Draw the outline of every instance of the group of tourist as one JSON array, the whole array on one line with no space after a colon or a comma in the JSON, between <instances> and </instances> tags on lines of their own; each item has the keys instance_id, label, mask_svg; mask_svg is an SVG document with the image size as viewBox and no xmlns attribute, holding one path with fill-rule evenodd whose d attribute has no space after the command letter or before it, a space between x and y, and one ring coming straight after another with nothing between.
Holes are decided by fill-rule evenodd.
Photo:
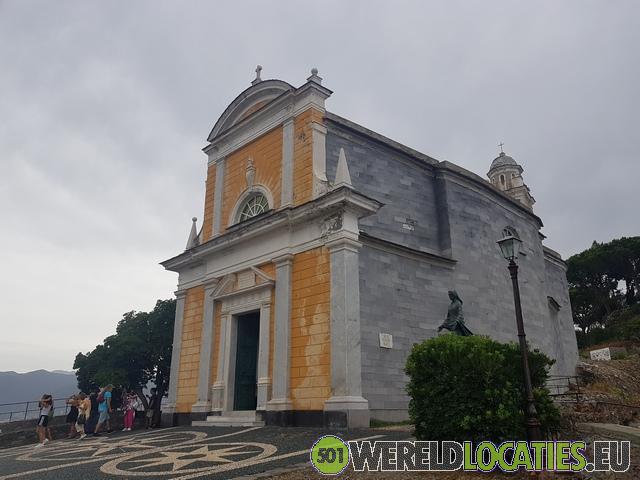
<instances>
[{"instance_id":1,"label":"group of tourist","mask_svg":"<svg viewBox=\"0 0 640 480\"><path fill-rule=\"evenodd\" d=\"M66 417L66 421L69 425L69 430L67 438L74 438L78 436L81 440L89 434L99 437L101 429L106 428L107 433L112 433L111 416L113 411L112 400L113 385L109 385L93 391L88 395L82 392L71 396L66 402L69 407L69 411ZM145 424L147 429L155 426L154 415L159 399L154 387L148 399L146 411L139 396L133 391L123 391L121 399L121 409L123 413L123 419L124 427L121 431L132 431L137 411L145 411ZM50 440L52 440L51 421L54 414L54 403L51 394L44 394L39 402L40 413L37 426L38 442L35 447L42 447Z\"/></svg>"}]
</instances>

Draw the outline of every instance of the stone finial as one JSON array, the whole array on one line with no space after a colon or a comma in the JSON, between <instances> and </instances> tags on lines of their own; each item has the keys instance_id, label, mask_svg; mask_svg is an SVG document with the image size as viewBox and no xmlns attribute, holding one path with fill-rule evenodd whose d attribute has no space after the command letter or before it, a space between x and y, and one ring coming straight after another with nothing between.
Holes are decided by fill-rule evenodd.
<instances>
[{"instance_id":1,"label":"stone finial","mask_svg":"<svg viewBox=\"0 0 640 480\"><path fill-rule=\"evenodd\" d=\"M345 186L352 187L352 184L345 153L343 148L341 148L339 153L339 157L337 166L335 179L334 184L334 188Z\"/></svg>"},{"instance_id":2,"label":"stone finial","mask_svg":"<svg viewBox=\"0 0 640 480\"><path fill-rule=\"evenodd\" d=\"M198 236L196 223L197 221L197 217L193 217L192 220L192 224L191 229L187 243L186 248L186 250L188 250L198 245L199 245L199 240Z\"/></svg>"},{"instance_id":3,"label":"stone finial","mask_svg":"<svg viewBox=\"0 0 640 480\"><path fill-rule=\"evenodd\" d=\"M311 69L311 75L307 79L308 82L313 82L319 84L323 83L322 82L322 77L318 76L318 69L314 67L314 68Z\"/></svg>"},{"instance_id":4,"label":"stone finial","mask_svg":"<svg viewBox=\"0 0 640 480\"><path fill-rule=\"evenodd\" d=\"M263 67L261 65L257 65L256 70L255 68L256 78L250 83L253 85L254 85L261 82L262 81L261 76L261 71Z\"/></svg>"},{"instance_id":5,"label":"stone finial","mask_svg":"<svg viewBox=\"0 0 640 480\"><path fill-rule=\"evenodd\" d=\"M253 158L249 156L247 163L247 165L245 175L247 183L247 188L252 188L254 183L256 169L253 162Z\"/></svg>"}]
</instances>

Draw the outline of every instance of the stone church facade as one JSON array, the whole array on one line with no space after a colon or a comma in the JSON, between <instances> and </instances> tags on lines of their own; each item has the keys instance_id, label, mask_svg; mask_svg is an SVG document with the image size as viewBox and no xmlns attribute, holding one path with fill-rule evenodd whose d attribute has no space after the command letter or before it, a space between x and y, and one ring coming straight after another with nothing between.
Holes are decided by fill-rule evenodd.
<instances>
[{"instance_id":1,"label":"stone church facade","mask_svg":"<svg viewBox=\"0 0 640 480\"><path fill-rule=\"evenodd\" d=\"M175 424L208 419L209 424L250 424L367 426L370 419L395 420L407 418L404 363L413 344L434 336L448 309L447 291L455 288L463 299L468 328L501 341L517 340L510 277L496 242L507 228L521 239L520 283L525 326L530 343L557 360L553 373L572 374L578 358L563 259L543 244L542 220L533 213L533 199L522 177L522 167L503 152L494 160L486 180L452 163L436 160L325 110L330 94L315 69L305 84L297 88L281 80L261 80L259 68L256 80L229 105L210 132L204 151L208 158L203 222L198 230L195 217L185 251L161 264L179 275L168 408Z\"/></svg>"}]
</instances>

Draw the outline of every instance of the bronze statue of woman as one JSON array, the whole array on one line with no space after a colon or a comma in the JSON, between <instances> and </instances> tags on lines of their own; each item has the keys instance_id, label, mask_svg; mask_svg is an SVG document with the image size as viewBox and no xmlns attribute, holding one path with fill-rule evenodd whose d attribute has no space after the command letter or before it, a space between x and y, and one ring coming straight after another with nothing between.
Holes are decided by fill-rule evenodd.
<instances>
[{"instance_id":1,"label":"bronze statue of woman","mask_svg":"<svg viewBox=\"0 0 640 480\"><path fill-rule=\"evenodd\" d=\"M438 327L438 332L445 329L462 336L468 336L473 335L471 331L465 325L462 307L463 302L455 290L448 291L448 295L451 300L451 303L448 308L447 316L442 325Z\"/></svg>"}]
</instances>

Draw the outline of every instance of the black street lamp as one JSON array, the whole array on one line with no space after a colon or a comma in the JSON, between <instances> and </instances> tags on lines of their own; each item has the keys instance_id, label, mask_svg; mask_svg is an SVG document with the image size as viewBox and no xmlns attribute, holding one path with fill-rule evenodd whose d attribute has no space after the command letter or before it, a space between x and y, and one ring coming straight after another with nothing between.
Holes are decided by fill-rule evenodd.
<instances>
[{"instance_id":1,"label":"black street lamp","mask_svg":"<svg viewBox=\"0 0 640 480\"><path fill-rule=\"evenodd\" d=\"M520 239L511 234L507 234L506 236L497 242L505 259L509 261L508 269L511 275L515 307L517 328L523 369L526 396L527 408L525 413L526 421L526 432L528 441L533 441L542 440L541 426L535 407L531 377L528 359L528 351L522 313L518 280L517 276L518 272L518 266L515 261L518 255L520 244L522 243Z\"/></svg>"}]
</instances>

